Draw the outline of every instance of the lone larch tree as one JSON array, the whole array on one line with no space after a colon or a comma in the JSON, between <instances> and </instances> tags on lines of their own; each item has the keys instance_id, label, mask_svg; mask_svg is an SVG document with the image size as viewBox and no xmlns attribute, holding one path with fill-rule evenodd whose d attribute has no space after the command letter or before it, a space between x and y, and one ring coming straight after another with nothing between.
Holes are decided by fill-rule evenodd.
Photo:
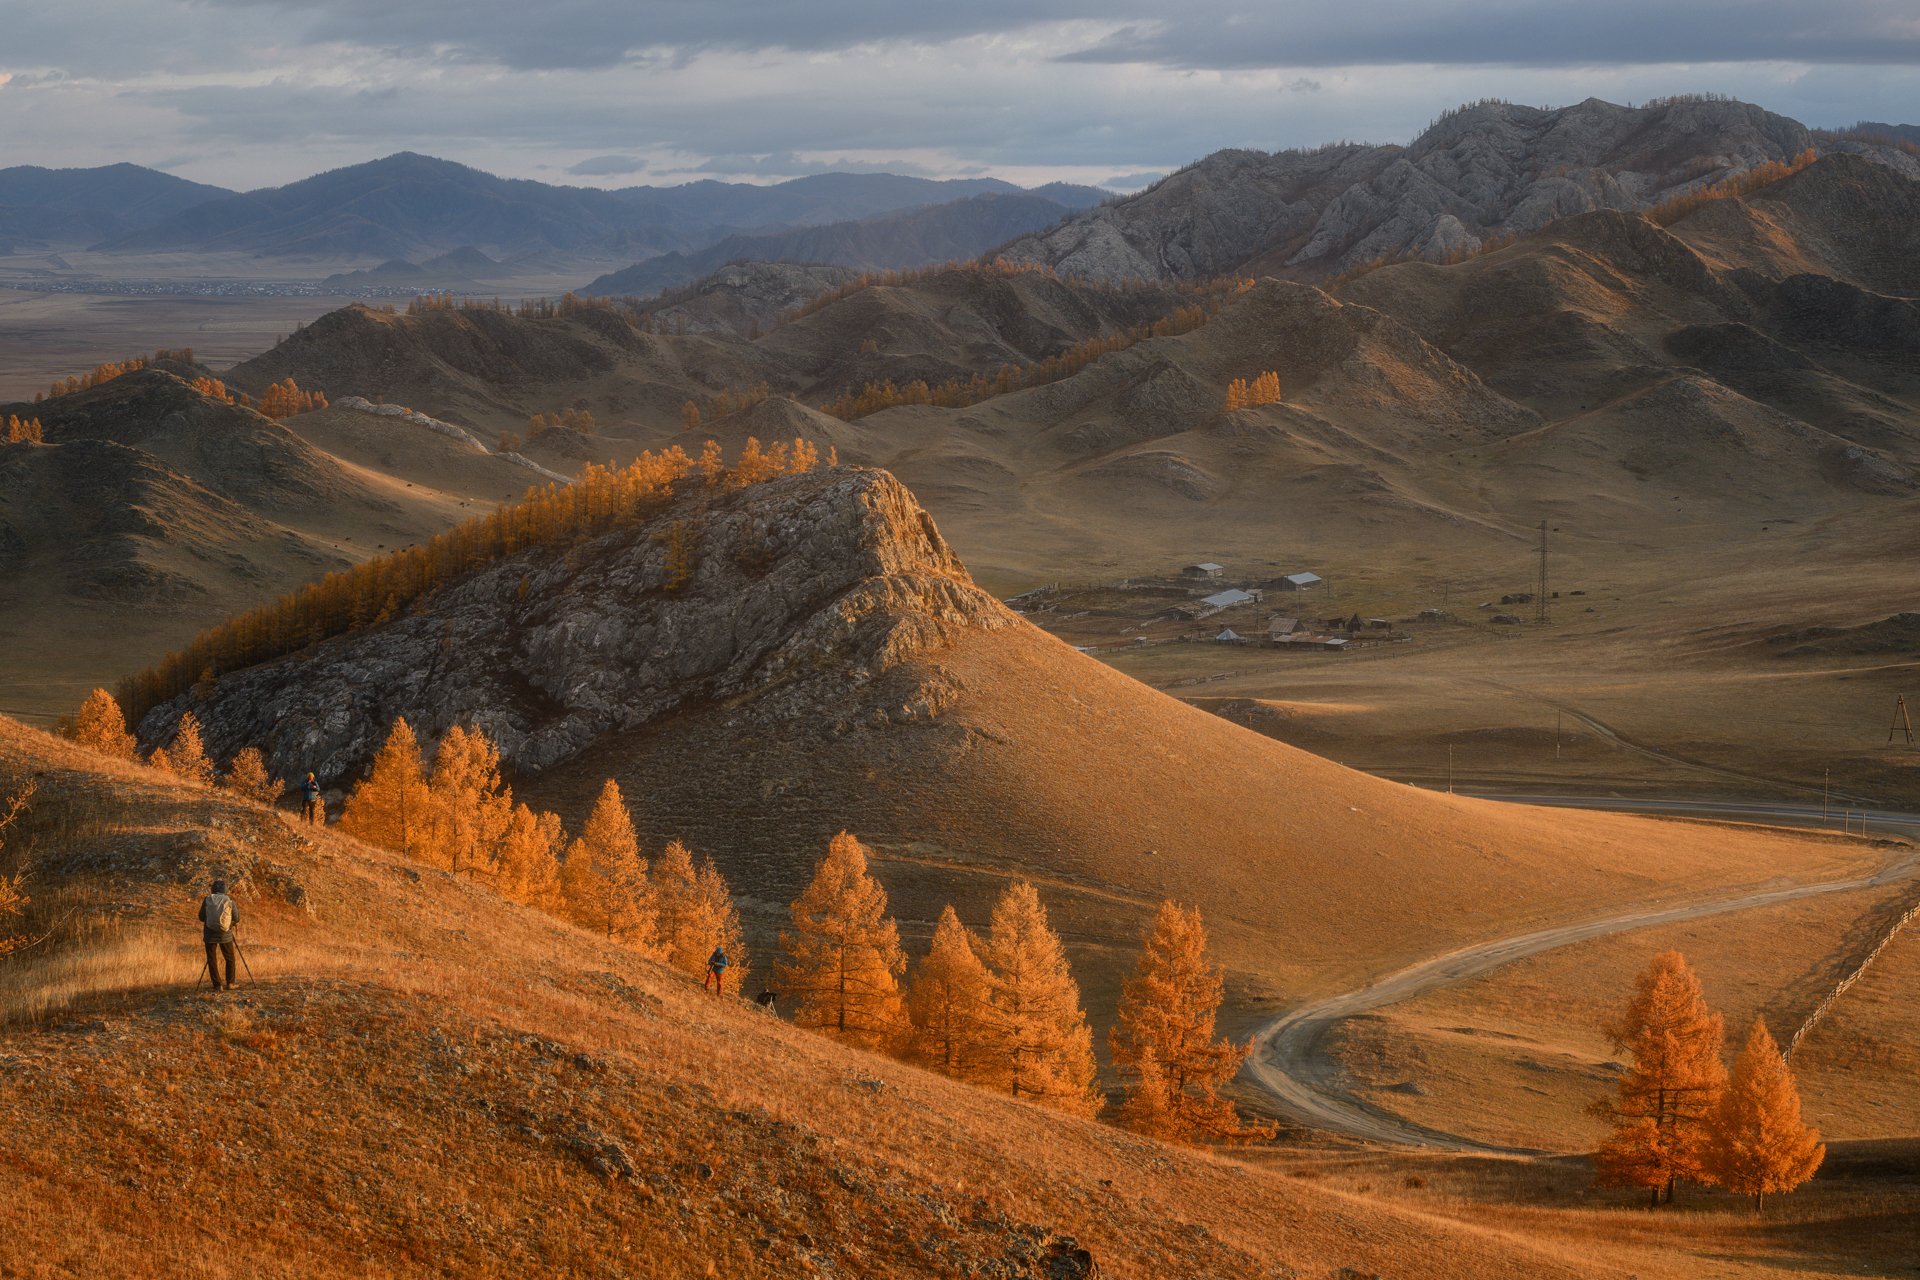
<instances>
[{"instance_id":1,"label":"lone larch tree","mask_svg":"<svg viewBox=\"0 0 1920 1280\"><path fill-rule=\"evenodd\" d=\"M906 967L895 922L886 914L886 892L869 871L867 850L854 836L844 831L834 836L809 885L791 905L791 927L780 936L786 956L774 965L781 992L795 1001L795 1022L867 1049L890 1051L899 1047L909 1026L898 983Z\"/></svg>"},{"instance_id":2,"label":"lone larch tree","mask_svg":"<svg viewBox=\"0 0 1920 1280\"><path fill-rule=\"evenodd\" d=\"M83 746L116 759L132 759L137 745L128 730L119 702L104 688L94 688L76 713L71 735L74 741Z\"/></svg>"}]
</instances>

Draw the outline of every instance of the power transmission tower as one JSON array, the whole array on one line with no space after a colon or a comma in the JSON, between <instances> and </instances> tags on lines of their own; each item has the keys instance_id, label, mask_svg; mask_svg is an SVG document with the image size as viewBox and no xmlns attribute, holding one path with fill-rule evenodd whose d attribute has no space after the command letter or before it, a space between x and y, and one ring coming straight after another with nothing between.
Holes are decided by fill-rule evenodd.
<instances>
[{"instance_id":1,"label":"power transmission tower","mask_svg":"<svg viewBox=\"0 0 1920 1280\"><path fill-rule=\"evenodd\" d=\"M1542 624L1549 622L1548 571L1548 523L1543 519L1538 526L1539 537L1538 552L1539 559L1536 590L1535 623Z\"/></svg>"},{"instance_id":2,"label":"power transmission tower","mask_svg":"<svg viewBox=\"0 0 1920 1280\"><path fill-rule=\"evenodd\" d=\"M1893 721L1887 740L1889 744L1895 743L1896 737L1903 737L1905 744L1914 745L1916 738L1905 699L1903 695L1897 695Z\"/></svg>"}]
</instances>

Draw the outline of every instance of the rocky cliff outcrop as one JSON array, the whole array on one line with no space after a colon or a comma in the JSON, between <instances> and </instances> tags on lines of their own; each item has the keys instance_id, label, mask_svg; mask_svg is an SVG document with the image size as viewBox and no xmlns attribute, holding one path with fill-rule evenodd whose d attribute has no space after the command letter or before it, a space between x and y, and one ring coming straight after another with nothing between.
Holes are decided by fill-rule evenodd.
<instances>
[{"instance_id":1,"label":"rocky cliff outcrop","mask_svg":"<svg viewBox=\"0 0 1920 1280\"><path fill-rule=\"evenodd\" d=\"M1908 172L1915 162L1892 146L1820 139L1795 121L1737 101L1675 100L1634 109L1591 99L1556 111L1497 102L1474 105L1444 117L1407 147L1342 145L1308 151L1216 153L1134 197L1078 215L1056 228L1016 241L1003 255L1097 278L1198 278L1236 270L1319 279L1377 259L1413 255L1435 260L1476 249L1489 237L1537 229L1556 218L1602 209L1639 210L1699 184L1816 146L1856 152Z\"/></svg>"},{"instance_id":2,"label":"rocky cliff outcrop","mask_svg":"<svg viewBox=\"0 0 1920 1280\"><path fill-rule=\"evenodd\" d=\"M349 781L377 747L395 716L404 715L431 741L456 723L482 726L518 770L537 770L563 761L604 734L634 728L684 708L723 703L750 733L753 723L809 726L829 735L939 714L942 693L936 681L902 687L881 677L970 629L1013 626L1014 616L976 586L912 495L886 472L836 468L759 484L735 493L690 492L646 522L575 546L524 551L439 590L397 620L341 636L300 654L223 677L211 688L156 709L139 726L147 743L165 741L183 711L196 710L218 755L258 744L277 773L293 777L312 769L327 784Z\"/></svg>"}]
</instances>

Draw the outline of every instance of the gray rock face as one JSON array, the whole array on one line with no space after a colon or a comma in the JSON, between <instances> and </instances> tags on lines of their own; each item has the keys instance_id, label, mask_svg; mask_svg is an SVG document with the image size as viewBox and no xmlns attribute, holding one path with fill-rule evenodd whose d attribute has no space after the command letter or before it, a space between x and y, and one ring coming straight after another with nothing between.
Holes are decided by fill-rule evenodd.
<instances>
[{"instance_id":1,"label":"gray rock face","mask_svg":"<svg viewBox=\"0 0 1920 1280\"><path fill-rule=\"evenodd\" d=\"M607 733L636 727L681 707L724 699L747 724L810 721L829 728L867 712L860 693L884 673L972 628L1011 626L1016 618L977 587L909 492L886 472L839 468L766 482L729 495L698 488L644 523L575 546L524 551L439 590L393 622L338 637L309 651L222 677L211 690L157 707L139 725L144 742L165 741L182 713L193 708L206 727L209 750L224 759L245 745L259 745L276 775L296 778L311 769L326 786L349 783L375 751L395 716L405 715L427 745L455 724L480 725L516 768L538 770L562 761ZM892 714L931 714L942 693L931 684L902 708L896 688L888 694ZM676 535L691 554L693 576L675 588L670 548Z\"/></svg>"},{"instance_id":2,"label":"gray rock face","mask_svg":"<svg viewBox=\"0 0 1920 1280\"><path fill-rule=\"evenodd\" d=\"M781 317L816 295L857 278L860 272L850 267L812 263L749 261L729 263L672 295L653 311L655 322L664 332L748 334L770 329Z\"/></svg>"},{"instance_id":3,"label":"gray rock face","mask_svg":"<svg viewBox=\"0 0 1920 1280\"><path fill-rule=\"evenodd\" d=\"M1817 140L1802 124L1747 104L1722 101L1677 101L1634 109L1592 99L1556 111L1492 102L1462 109L1438 121L1408 147L1341 145L1302 152L1220 151L1130 199L1082 213L1057 227L1016 241L1003 255L1097 278L1198 278L1237 270L1318 279L1379 259L1412 256L1435 260L1473 251L1488 237L1536 229L1555 218L1601 209L1640 210L1686 189L1771 160L1785 160L1811 146L1857 152L1904 170L1914 162L1891 146Z\"/></svg>"}]
</instances>

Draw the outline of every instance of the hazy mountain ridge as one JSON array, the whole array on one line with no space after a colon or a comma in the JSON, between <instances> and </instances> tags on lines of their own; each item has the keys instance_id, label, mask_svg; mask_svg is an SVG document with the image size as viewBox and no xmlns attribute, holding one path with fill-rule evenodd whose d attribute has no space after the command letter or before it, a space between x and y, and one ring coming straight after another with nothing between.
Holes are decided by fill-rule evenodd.
<instances>
[{"instance_id":1,"label":"hazy mountain ridge","mask_svg":"<svg viewBox=\"0 0 1920 1280\"><path fill-rule=\"evenodd\" d=\"M67 245L124 234L212 200L233 196L232 192L129 163L89 168L50 168L20 165L0 170L0 237Z\"/></svg>"},{"instance_id":2,"label":"hazy mountain ridge","mask_svg":"<svg viewBox=\"0 0 1920 1280\"><path fill-rule=\"evenodd\" d=\"M937 206L771 234L731 236L697 252L666 254L596 278L581 291L589 295L646 297L704 278L729 263L758 261L841 266L860 270L910 268L946 261L971 259L1012 238L1053 224L1073 211L1066 205L1034 195L1009 193L972 196Z\"/></svg>"},{"instance_id":3,"label":"hazy mountain ridge","mask_svg":"<svg viewBox=\"0 0 1920 1280\"><path fill-rule=\"evenodd\" d=\"M649 255L697 248L739 229L870 217L980 194L1019 194L1019 188L991 179L942 181L880 174L825 174L767 186L706 182L675 188L630 188L619 190L558 186L526 179L504 179L467 166L413 153L401 153L272 188L222 195L106 241L99 247L113 252L234 251L280 256L416 259L471 245L499 259L550 253ZM1079 188L1081 205L1105 194ZM1076 188L1054 191L1065 202Z\"/></svg>"}]
</instances>

